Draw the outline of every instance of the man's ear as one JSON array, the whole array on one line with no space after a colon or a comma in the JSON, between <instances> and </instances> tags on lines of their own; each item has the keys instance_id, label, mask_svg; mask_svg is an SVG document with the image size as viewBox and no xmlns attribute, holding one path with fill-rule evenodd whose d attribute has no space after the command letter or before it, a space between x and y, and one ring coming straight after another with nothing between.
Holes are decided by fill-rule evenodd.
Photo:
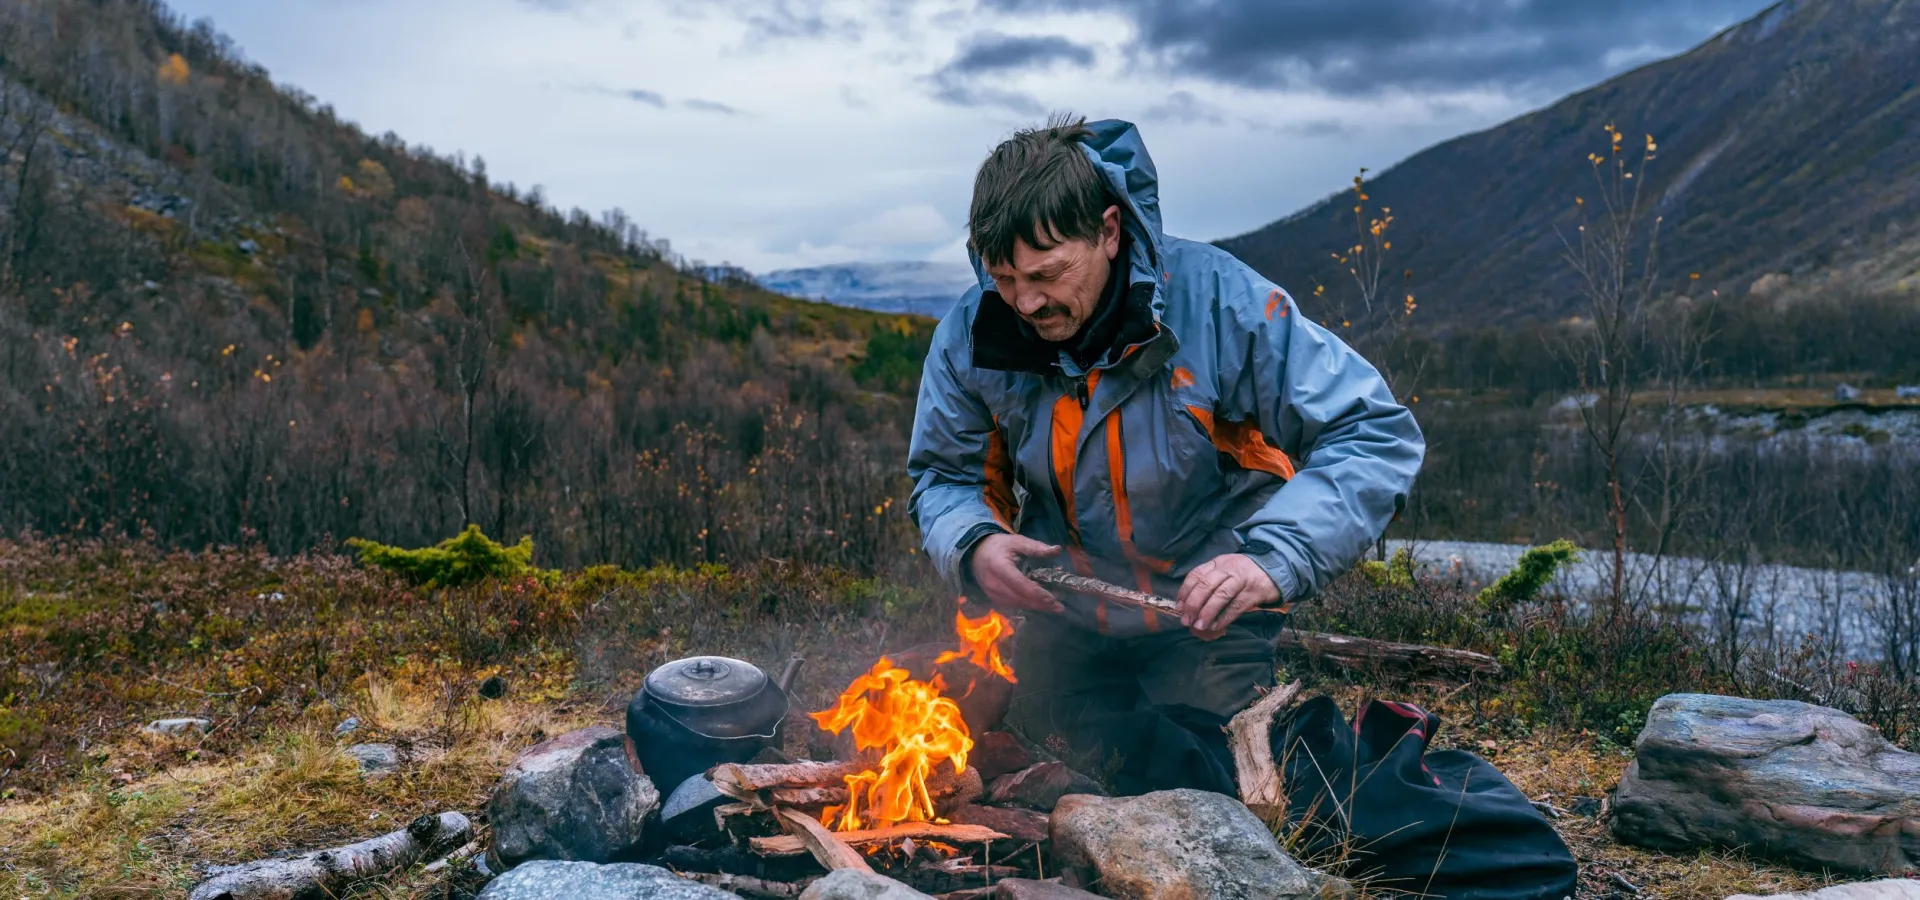
<instances>
[{"instance_id":1,"label":"man's ear","mask_svg":"<svg viewBox=\"0 0 1920 900\"><path fill-rule=\"evenodd\" d=\"M1121 223L1121 209L1116 205L1111 205L1104 211L1100 236L1102 249L1109 261L1117 256L1120 243Z\"/></svg>"}]
</instances>

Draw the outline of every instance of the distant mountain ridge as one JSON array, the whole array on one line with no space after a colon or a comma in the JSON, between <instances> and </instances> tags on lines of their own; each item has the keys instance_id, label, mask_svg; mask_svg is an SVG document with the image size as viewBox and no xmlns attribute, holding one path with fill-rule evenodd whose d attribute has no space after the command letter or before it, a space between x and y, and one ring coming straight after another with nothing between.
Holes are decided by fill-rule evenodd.
<instances>
[{"instance_id":1,"label":"distant mountain ridge","mask_svg":"<svg viewBox=\"0 0 1920 900\"><path fill-rule=\"evenodd\" d=\"M1372 202L1392 207L1395 219L1390 269L1411 269L1423 316L1443 324L1496 324L1512 318L1549 318L1569 313L1579 298L1555 229L1571 234L1574 197L1595 192L1586 153L1606 147L1602 125L1614 122L1635 141L1650 133L1661 147L1644 186L1661 217L1660 271L1665 285L1683 285L1698 272L1702 287L1743 294L1756 279L1776 271L1799 281L1844 269L1853 287L1870 290L1913 285L1920 270L1920 140L1920 5L1910 0L1785 0L1682 55L1647 65L1502 125L1435 145L1380 174L1369 185ZM1319 282L1337 291L1346 275L1328 257L1354 240L1351 205L1340 194L1260 228L1216 243L1299 296Z\"/></svg>"},{"instance_id":2,"label":"distant mountain ridge","mask_svg":"<svg viewBox=\"0 0 1920 900\"><path fill-rule=\"evenodd\" d=\"M961 263L903 261L899 262L864 262L778 270L755 277L763 288L787 295L889 313L909 313L941 319L975 280L971 266Z\"/></svg>"}]
</instances>

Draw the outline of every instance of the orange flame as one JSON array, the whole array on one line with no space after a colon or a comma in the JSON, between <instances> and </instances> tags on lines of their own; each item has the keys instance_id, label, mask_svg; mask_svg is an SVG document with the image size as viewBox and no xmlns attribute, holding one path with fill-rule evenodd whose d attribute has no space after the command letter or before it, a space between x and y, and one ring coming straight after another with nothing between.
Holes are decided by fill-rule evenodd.
<instances>
[{"instance_id":1,"label":"orange flame","mask_svg":"<svg viewBox=\"0 0 1920 900\"><path fill-rule=\"evenodd\" d=\"M962 658L968 659L976 666L1000 676L1010 682L1016 682L1013 670L1003 660L999 645L1003 639L1012 633L1011 623L997 611L991 611L980 619L968 619L963 612L956 614L956 631L960 640L960 650L944 652L935 659L936 665Z\"/></svg>"},{"instance_id":2,"label":"orange flame","mask_svg":"<svg viewBox=\"0 0 1920 900\"><path fill-rule=\"evenodd\" d=\"M849 798L845 805L824 810L822 823L841 832L892 825L907 821L934 821L936 813L926 781L941 764L951 764L955 774L964 772L973 742L955 700L943 695L947 685L937 673L928 682L912 679L909 672L882 656L868 672L854 679L833 707L810 715L823 728L836 734L851 727L857 751L880 750L879 766L845 777ZM955 619L961 648L938 655L935 665L963 658L1012 682L1013 670L1003 661L998 644L1012 632L1011 623L995 611L973 621L960 614Z\"/></svg>"},{"instance_id":3,"label":"orange flame","mask_svg":"<svg viewBox=\"0 0 1920 900\"><path fill-rule=\"evenodd\" d=\"M925 781L940 763L951 762L955 773L963 772L973 743L955 702L940 694L944 685L937 675L931 683L911 679L908 673L883 656L869 672L855 679L832 708L811 715L821 727L836 733L852 726L856 750L880 749L883 753L879 766L845 777L850 799L832 826L841 831L861 829L863 816L881 825L933 820L935 810Z\"/></svg>"}]
</instances>

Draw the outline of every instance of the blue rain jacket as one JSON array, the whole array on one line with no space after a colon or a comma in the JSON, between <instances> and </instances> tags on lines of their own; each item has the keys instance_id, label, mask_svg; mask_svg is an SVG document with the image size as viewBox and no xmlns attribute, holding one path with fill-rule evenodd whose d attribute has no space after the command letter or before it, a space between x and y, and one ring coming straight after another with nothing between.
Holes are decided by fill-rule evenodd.
<instances>
[{"instance_id":1,"label":"blue rain jacket","mask_svg":"<svg viewBox=\"0 0 1920 900\"><path fill-rule=\"evenodd\" d=\"M1056 346L1040 342L1000 297L978 254L970 254L979 282L940 323L925 363L910 451L911 508L931 561L959 590L972 587L962 559L978 539L1003 529L1067 548L1055 565L1172 598L1188 571L1223 553L1246 553L1273 578L1284 604L1309 596L1360 559L1403 504L1425 454L1422 433L1373 366L1333 334L1305 318L1287 293L1220 248L1162 234L1154 166L1132 123L1097 121L1083 147L1123 204L1129 259L1123 323L1112 348L1087 370ZM1070 621L1126 637L1166 627L1160 618L1071 594L1062 597Z\"/></svg>"}]
</instances>

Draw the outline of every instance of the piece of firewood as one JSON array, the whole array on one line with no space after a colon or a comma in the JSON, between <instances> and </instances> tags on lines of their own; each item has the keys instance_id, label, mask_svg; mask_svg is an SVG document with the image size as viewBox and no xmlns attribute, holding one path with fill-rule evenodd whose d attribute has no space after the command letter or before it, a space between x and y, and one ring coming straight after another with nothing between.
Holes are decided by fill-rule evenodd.
<instances>
[{"instance_id":1,"label":"piece of firewood","mask_svg":"<svg viewBox=\"0 0 1920 900\"><path fill-rule=\"evenodd\" d=\"M1271 734L1275 715L1291 704L1302 691L1302 682L1296 681L1266 693L1262 698L1233 717L1229 724L1231 751L1235 762L1240 798L1245 805L1264 821L1276 822L1284 819L1286 799L1278 766L1273 756Z\"/></svg>"},{"instance_id":2,"label":"piece of firewood","mask_svg":"<svg viewBox=\"0 0 1920 900\"><path fill-rule=\"evenodd\" d=\"M339 895L349 883L406 867L434 853L463 844L472 837L472 825L465 815L452 811L417 817L406 828L361 842L284 859L265 859L230 867L216 867L209 878L193 889L188 900L280 900L291 897Z\"/></svg>"},{"instance_id":3,"label":"piece of firewood","mask_svg":"<svg viewBox=\"0 0 1920 900\"><path fill-rule=\"evenodd\" d=\"M722 764L711 771L710 778L717 788L724 792L731 788L752 792L776 788L801 788L842 785L846 776L862 771L868 767L865 763L854 761L822 762L802 761L777 764Z\"/></svg>"},{"instance_id":4,"label":"piece of firewood","mask_svg":"<svg viewBox=\"0 0 1920 900\"><path fill-rule=\"evenodd\" d=\"M796 810L781 808L774 810L784 825L792 829L792 834L768 838L752 838L750 843L758 853L760 842L787 839L795 844L795 852L810 852L821 865L830 870L850 868L871 873L871 868L859 853L807 814Z\"/></svg>"},{"instance_id":5,"label":"piece of firewood","mask_svg":"<svg viewBox=\"0 0 1920 900\"><path fill-rule=\"evenodd\" d=\"M984 792L983 780L978 771L970 767L959 773L954 773L949 765L940 765L928 779L928 791L931 798L940 801L940 807L955 806L977 800ZM777 787L765 789L767 799L772 805L812 808L845 804L850 796L843 782L824 785ZM736 784L729 774L728 788L721 789L726 793ZM716 777L716 785L721 783Z\"/></svg>"},{"instance_id":6,"label":"piece of firewood","mask_svg":"<svg viewBox=\"0 0 1920 900\"><path fill-rule=\"evenodd\" d=\"M1492 675L1502 672L1502 666L1493 657L1470 651L1376 640L1335 634L1286 630L1279 636L1278 645L1280 650L1305 653L1314 657L1330 660L1346 668L1365 668L1374 665L1416 673L1467 672Z\"/></svg>"},{"instance_id":7,"label":"piece of firewood","mask_svg":"<svg viewBox=\"0 0 1920 900\"><path fill-rule=\"evenodd\" d=\"M895 841L905 838L938 840L956 843L980 843L1009 839L1007 835L982 826L917 822L909 822L884 828L832 833L837 841L849 846L858 846ZM753 851L764 856L794 856L809 850L797 834L778 836L751 838L749 844ZM804 814L790 810L779 810L784 819L789 815L805 818ZM809 818L809 822L824 832L824 828Z\"/></svg>"},{"instance_id":8,"label":"piece of firewood","mask_svg":"<svg viewBox=\"0 0 1920 900\"><path fill-rule=\"evenodd\" d=\"M750 876L721 873L689 872L678 872L680 876L739 896L761 900L781 900L800 897L813 879L797 882L783 882L771 881Z\"/></svg>"}]
</instances>

